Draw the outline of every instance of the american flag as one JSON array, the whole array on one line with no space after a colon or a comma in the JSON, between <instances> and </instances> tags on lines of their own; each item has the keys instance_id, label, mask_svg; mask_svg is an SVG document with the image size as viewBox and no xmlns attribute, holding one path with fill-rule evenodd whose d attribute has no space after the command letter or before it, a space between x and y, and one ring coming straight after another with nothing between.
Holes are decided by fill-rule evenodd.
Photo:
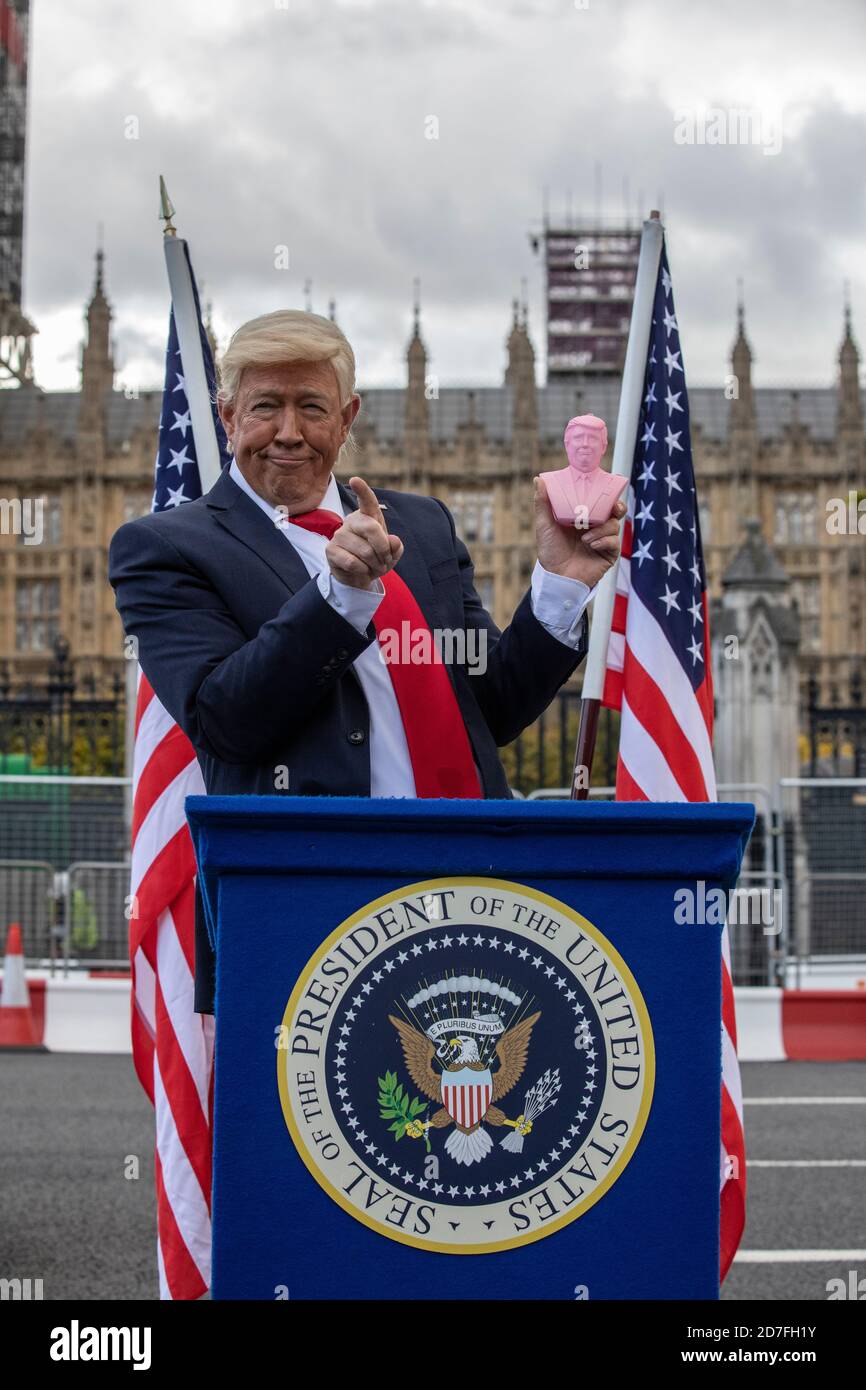
<instances>
[{"instance_id":1,"label":"american flag","mask_svg":"<svg viewBox=\"0 0 866 1390\"><path fill-rule=\"evenodd\" d=\"M134 741L130 953L132 972L132 1040L135 1071L155 1107L158 1258L161 1298L197 1299L210 1287L211 1134L213 1061L213 1019L194 1012L194 977L195 859L184 811L185 796L205 792L193 746L161 705L145 676L139 672ZM202 488L173 306L171 311L152 510L165 510L201 496ZM183 244L183 263L191 280L203 366L212 399L214 388L214 363L204 328L188 251ZM211 411L221 458L227 462L226 440L215 410Z\"/></svg>"},{"instance_id":2,"label":"american flag","mask_svg":"<svg viewBox=\"0 0 866 1390\"><path fill-rule=\"evenodd\" d=\"M622 711L616 783L616 800L705 801L717 799L712 752L713 704L707 589L690 440L689 405L667 256L663 245L655 293L642 405L632 469L602 703ZM722 936L722 1115L720 1173L720 1273L723 1280L736 1251L744 1226L746 1183L742 1101L727 924Z\"/></svg>"},{"instance_id":3,"label":"american flag","mask_svg":"<svg viewBox=\"0 0 866 1390\"><path fill-rule=\"evenodd\" d=\"M9 0L0 0L0 49L7 54L9 59L19 70L22 76L26 65L27 47L26 27L27 23L27 15L16 12Z\"/></svg>"}]
</instances>

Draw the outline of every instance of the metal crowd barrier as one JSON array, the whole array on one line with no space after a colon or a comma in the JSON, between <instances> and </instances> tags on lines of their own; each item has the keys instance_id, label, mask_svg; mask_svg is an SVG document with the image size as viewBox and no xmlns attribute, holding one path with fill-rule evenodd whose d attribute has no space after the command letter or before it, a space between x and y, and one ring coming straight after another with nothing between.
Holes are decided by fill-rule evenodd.
<instances>
[{"instance_id":1,"label":"metal crowd barrier","mask_svg":"<svg viewBox=\"0 0 866 1390\"><path fill-rule=\"evenodd\" d=\"M735 983L755 985L853 987L866 973L866 778L790 778L771 789L757 784L723 785L718 789L721 800L752 801L758 819L728 918ZM20 922L27 963L62 970L115 966L127 963L130 779L0 775L0 935L11 922ZM568 787L542 787L528 793L529 800L568 799ZM613 786L590 788L593 799L613 799Z\"/></svg>"}]
</instances>

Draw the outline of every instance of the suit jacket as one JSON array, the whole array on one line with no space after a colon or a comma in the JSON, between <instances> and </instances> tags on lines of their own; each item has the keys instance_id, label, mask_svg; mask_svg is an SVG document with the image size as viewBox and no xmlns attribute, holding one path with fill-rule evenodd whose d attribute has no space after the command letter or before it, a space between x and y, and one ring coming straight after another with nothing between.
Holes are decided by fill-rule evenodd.
<instances>
[{"instance_id":1,"label":"suit jacket","mask_svg":"<svg viewBox=\"0 0 866 1390\"><path fill-rule=\"evenodd\" d=\"M351 662L376 638L372 622L363 635L329 605L292 545L225 471L207 495L180 507L125 523L113 536L109 556L109 577L126 634L137 638L139 663L161 702L191 740L209 794L370 795L369 712ZM508 744L543 711L586 653L587 621L577 651L553 638L533 616L529 592L522 597L510 625L501 633L485 610L473 584L473 564L447 509L438 499L376 488L390 531L402 538L405 550L395 569L412 591L430 627L486 631L487 668L471 676L464 665L447 666L478 767L485 798L511 797L497 747ZM212 1009L213 961L199 906L196 937L196 1008ZM359 502L349 487L337 484L346 508L355 510ZM288 791L275 788L275 768L288 768Z\"/></svg>"}]
</instances>

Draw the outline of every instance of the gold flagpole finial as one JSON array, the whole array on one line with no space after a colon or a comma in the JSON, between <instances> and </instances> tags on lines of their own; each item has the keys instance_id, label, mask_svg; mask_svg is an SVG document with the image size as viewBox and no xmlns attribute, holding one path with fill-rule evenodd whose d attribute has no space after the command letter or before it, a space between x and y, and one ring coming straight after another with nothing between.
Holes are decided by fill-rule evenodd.
<instances>
[{"instance_id":1,"label":"gold flagpole finial","mask_svg":"<svg viewBox=\"0 0 866 1390\"><path fill-rule=\"evenodd\" d=\"M176 229L172 221L175 210L168 195L164 178L161 174L159 179L160 189L160 200L161 210L159 216L165 222L164 231L165 236L176 236Z\"/></svg>"}]
</instances>

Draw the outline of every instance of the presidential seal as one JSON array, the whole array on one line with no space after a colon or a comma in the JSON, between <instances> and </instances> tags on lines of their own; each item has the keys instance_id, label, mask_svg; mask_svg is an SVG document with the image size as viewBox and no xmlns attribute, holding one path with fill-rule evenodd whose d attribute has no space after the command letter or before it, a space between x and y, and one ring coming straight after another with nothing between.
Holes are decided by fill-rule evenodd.
<instances>
[{"instance_id":1,"label":"presidential seal","mask_svg":"<svg viewBox=\"0 0 866 1390\"><path fill-rule=\"evenodd\" d=\"M278 1090L285 1120L299 1155L322 1188L351 1215L384 1236L428 1250L470 1255L502 1250L549 1236L597 1202L623 1172L639 1142L651 1103L654 1074L653 1040L647 1009L627 965L595 926L559 900L514 882L451 877L414 884L372 902L340 925L315 953L296 983L277 1034Z\"/></svg>"}]
</instances>

